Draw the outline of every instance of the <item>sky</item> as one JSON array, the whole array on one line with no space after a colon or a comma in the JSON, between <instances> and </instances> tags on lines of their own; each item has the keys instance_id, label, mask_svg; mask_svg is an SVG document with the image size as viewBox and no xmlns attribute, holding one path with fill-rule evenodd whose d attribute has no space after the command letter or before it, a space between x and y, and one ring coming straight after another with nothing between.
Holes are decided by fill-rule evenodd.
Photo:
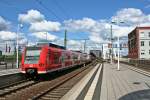
<instances>
[{"instance_id":1,"label":"sky","mask_svg":"<svg viewBox=\"0 0 150 100\"><path fill-rule=\"evenodd\" d=\"M63 45L64 30L67 30L68 45L73 45L78 48L82 48L83 41L79 41L78 39L82 40L83 39L88 39L91 45L109 42L111 21L115 21L117 23L112 25L113 29L113 38L118 36L123 37L127 37L128 33L133 30L137 26L150 26L150 0L12 0L0 0L0 40L16 39L16 34L19 24L19 29L20 43L27 43L34 44L36 41L46 39L46 35L48 40L57 42L59 44ZM20 24L24 26L22 28ZM125 23L120 23L122 21ZM97 45L94 46L97 47Z\"/></svg>"}]
</instances>

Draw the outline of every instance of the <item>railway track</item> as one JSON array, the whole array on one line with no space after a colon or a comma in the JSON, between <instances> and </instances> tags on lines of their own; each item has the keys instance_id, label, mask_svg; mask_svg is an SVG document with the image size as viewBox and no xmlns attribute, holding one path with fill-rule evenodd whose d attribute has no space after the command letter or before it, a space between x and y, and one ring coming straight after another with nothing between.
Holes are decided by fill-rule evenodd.
<instances>
[{"instance_id":1,"label":"railway track","mask_svg":"<svg viewBox=\"0 0 150 100\"><path fill-rule=\"evenodd\" d=\"M16 85L11 85L13 86L7 87L5 88L0 91L0 100L2 99L7 100L26 100L31 99L35 100L40 99L45 99L47 98L48 100L53 99L58 99L60 98L68 91L86 74L91 70L96 63L95 62L93 63L88 65L84 67L77 69L76 70L64 75L52 80L44 81L40 82L28 81L27 82Z\"/></svg>"},{"instance_id":2,"label":"railway track","mask_svg":"<svg viewBox=\"0 0 150 100\"><path fill-rule=\"evenodd\" d=\"M12 83L8 85L2 86L1 85L0 90L11 87L12 86L13 86L29 81L27 80L23 80L21 81Z\"/></svg>"},{"instance_id":3,"label":"railway track","mask_svg":"<svg viewBox=\"0 0 150 100\"><path fill-rule=\"evenodd\" d=\"M91 67L87 69L84 69L81 71L77 73L75 73L68 77L69 76L67 76L66 80L61 80L59 83L52 87L46 90L42 93L37 95L30 99L35 100L58 100L68 92L78 81L79 83L79 79L80 81L83 77L84 76L93 68Z\"/></svg>"},{"instance_id":4,"label":"railway track","mask_svg":"<svg viewBox=\"0 0 150 100\"><path fill-rule=\"evenodd\" d=\"M9 95L10 95L16 92L17 91L18 91L31 86L38 83L38 82L26 80L21 81L16 83L14 83L8 86L1 87L0 92L0 99L3 99Z\"/></svg>"}]
</instances>

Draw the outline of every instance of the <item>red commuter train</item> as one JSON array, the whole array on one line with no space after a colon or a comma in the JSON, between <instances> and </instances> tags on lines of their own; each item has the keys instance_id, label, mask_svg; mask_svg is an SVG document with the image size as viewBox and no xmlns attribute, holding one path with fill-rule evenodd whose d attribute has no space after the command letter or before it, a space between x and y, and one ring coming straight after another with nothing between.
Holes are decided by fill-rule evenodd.
<instances>
[{"instance_id":1,"label":"red commuter train","mask_svg":"<svg viewBox=\"0 0 150 100\"><path fill-rule=\"evenodd\" d=\"M90 58L88 54L77 52L66 50L64 47L60 46L51 43L47 43L49 44L43 45L28 47L25 48L23 53L22 54L21 68L21 72L26 74L33 75L44 74L58 70L60 70L72 67L76 65L80 65L86 63L90 61Z\"/></svg>"}]
</instances>

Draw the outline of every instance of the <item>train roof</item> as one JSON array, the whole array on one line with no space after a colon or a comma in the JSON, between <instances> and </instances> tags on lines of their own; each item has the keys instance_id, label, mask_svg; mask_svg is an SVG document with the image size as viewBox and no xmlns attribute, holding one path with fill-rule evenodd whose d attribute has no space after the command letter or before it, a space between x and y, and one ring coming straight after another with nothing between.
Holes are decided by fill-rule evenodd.
<instances>
[{"instance_id":1,"label":"train roof","mask_svg":"<svg viewBox=\"0 0 150 100\"><path fill-rule=\"evenodd\" d=\"M47 43L41 42L42 43L37 43L37 46L43 46L47 45L47 46L56 48L65 50L67 49L63 46L62 46L55 44L51 43Z\"/></svg>"},{"instance_id":2,"label":"train roof","mask_svg":"<svg viewBox=\"0 0 150 100\"><path fill-rule=\"evenodd\" d=\"M67 49L63 46L58 45L50 43L49 42L49 47L53 47L66 50Z\"/></svg>"}]
</instances>

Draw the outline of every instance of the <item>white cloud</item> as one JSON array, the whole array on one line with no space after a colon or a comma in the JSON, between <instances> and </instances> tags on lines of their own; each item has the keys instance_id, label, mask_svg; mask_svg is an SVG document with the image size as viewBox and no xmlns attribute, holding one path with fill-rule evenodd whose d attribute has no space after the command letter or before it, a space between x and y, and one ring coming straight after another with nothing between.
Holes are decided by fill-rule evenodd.
<instances>
[{"instance_id":1,"label":"white cloud","mask_svg":"<svg viewBox=\"0 0 150 100\"><path fill-rule=\"evenodd\" d=\"M0 31L0 39L3 40L14 40L16 37L16 33L15 32L5 31Z\"/></svg>"},{"instance_id":2,"label":"white cloud","mask_svg":"<svg viewBox=\"0 0 150 100\"><path fill-rule=\"evenodd\" d=\"M28 41L26 37L23 38L19 40L19 44L24 45L26 45Z\"/></svg>"},{"instance_id":3,"label":"white cloud","mask_svg":"<svg viewBox=\"0 0 150 100\"><path fill-rule=\"evenodd\" d=\"M10 25L10 22L7 21L0 16L0 31L4 30L8 30Z\"/></svg>"},{"instance_id":4,"label":"white cloud","mask_svg":"<svg viewBox=\"0 0 150 100\"><path fill-rule=\"evenodd\" d=\"M23 23L31 23L40 22L44 20L44 15L42 15L39 11L31 9L31 10L28 11L27 14L19 14L18 20Z\"/></svg>"},{"instance_id":5,"label":"white cloud","mask_svg":"<svg viewBox=\"0 0 150 100\"><path fill-rule=\"evenodd\" d=\"M0 40L16 40L16 38L17 34L15 32L7 31L0 31ZM23 44L27 43L27 39L24 35L24 33L20 33L19 36L19 44Z\"/></svg>"},{"instance_id":6,"label":"white cloud","mask_svg":"<svg viewBox=\"0 0 150 100\"><path fill-rule=\"evenodd\" d=\"M106 20L96 20L89 18L82 18L84 19L74 20L68 20L64 21L65 27L68 31L79 32L85 32L89 33L89 39L95 42L98 42L103 41L103 37L107 36L107 31L106 27L107 29L110 25L109 24L104 21Z\"/></svg>"},{"instance_id":7,"label":"white cloud","mask_svg":"<svg viewBox=\"0 0 150 100\"><path fill-rule=\"evenodd\" d=\"M67 43L67 49L72 50L78 51L82 49L83 43L83 42L75 40L68 40Z\"/></svg>"},{"instance_id":8,"label":"white cloud","mask_svg":"<svg viewBox=\"0 0 150 100\"><path fill-rule=\"evenodd\" d=\"M79 20L81 19L77 20L75 20L69 19L71 20L66 20L64 21L65 27L67 30L74 31L87 31L91 29L96 23L96 21L90 18L82 18L84 19Z\"/></svg>"},{"instance_id":9,"label":"white cloud","mask_svg":"<svg viewBox=\"0 0 150 100\"><path fill-rule=\"evenodd\" d=\"M70 40L68 42L67 40L67 45L73 46L77 46L81 45L81 42L80 41Z\"/></svg>"},{"instance_id":10,"label":"white cloud","mask_svg":"<svg viewBox=\"0 0 150 100\"><path fill-rule=\"evenodd\" d=\"M29 29L31 32L35 32L48 31L59 31L60 29L61 24L58 22L45 21L47 20L44 21L35 23L32 23Z\"/></svg>"},{"instance_id":11,"label":"white cloud","mask_svg":"<svg viewBox=\"0 0 150 100\"><path fill-rule=\"evenodd\" d=\"M121 37L128 36L128 32L129 33L136 27L134 26L123 26L113 25L112 28L113 26L113 31L112 32L114 37L119 37L117 36Z\"/></svg>"},{"instance_id":12,"label":"white cloud","mask_svg":"<svg viewBox=\"0 0 150 100\"><path fill-rule=\"evenodd\" d=\"M72 32L85 32L89 34L89 36L88 36L91 41L97 42L108 41L110 37L110 29L111 23L106 20L96 20L89 18L82 18L84 19L72 20L74 19L64 21L65 28ZM143 13L140 9L132 8L126 8L122 9L115 13L117 14L109 19L114 21L118 20L126 22L121 25L121 24L116 25L118 24L113 25L113 36L118 36L122 37L123 36L127 36L129 32L133 30L137 25L144 26L150 26L150 14L147 15Z\"/></svg>"},{"instance_id":13,"label":"white cloud","mask_svg":"<svg viewBox=\"0 0 150 100\"><path fill-rule=\"evenodd\" d=\"M90 35L89 38L91 41L96 42L102 42L103 40L97 33L96 34ZM97 35L98 35L98 36L97 37Z\"/></svg>"},{"instance_id":14,"label":"white cloud","mask_svg":"<svg viewBox=\"0 0 150 100\"><path fill-rule=\"evenodd\" d=\"M123 21L129 25L138 25L142 23L145 23L150 22L150 15L145 15L142 11L142 10L134 8L126 8L119 10L116 14L116 16L114 16L113 15L112 20L116 20L117 19L118 20L119 19Z\"/></svg>"},{"instance_id":15,"label":"white cloud","mask_svg":"<svg viewBox=\"0 0 150 100\"><path fill-rule=\"evenodd\" d=\"M44 15L39 12L39 11L31 9L32 10L30 10L25 14L19 14L18 20L23 23L27 23L30 24L29 29L30 32L40 32L47 31L45 32L52 31L59 31L61 26L62 25L58 22L54 22L45 20Z\"/></svg>"},{"instance_id":16,"label":"white cloud","mask_svg":"<svg viewBox=\"0 0 150 100\"><path fill-rule=\"evenodd\" d=\"M46 32L36 32L31 34L33 36L34 36L39 39L46 39L47 36L47 40L51 40L52 41L58 38L57 37L57 36L51 34L47 32L47 35Z\"/></svg>"}]
</instances>

